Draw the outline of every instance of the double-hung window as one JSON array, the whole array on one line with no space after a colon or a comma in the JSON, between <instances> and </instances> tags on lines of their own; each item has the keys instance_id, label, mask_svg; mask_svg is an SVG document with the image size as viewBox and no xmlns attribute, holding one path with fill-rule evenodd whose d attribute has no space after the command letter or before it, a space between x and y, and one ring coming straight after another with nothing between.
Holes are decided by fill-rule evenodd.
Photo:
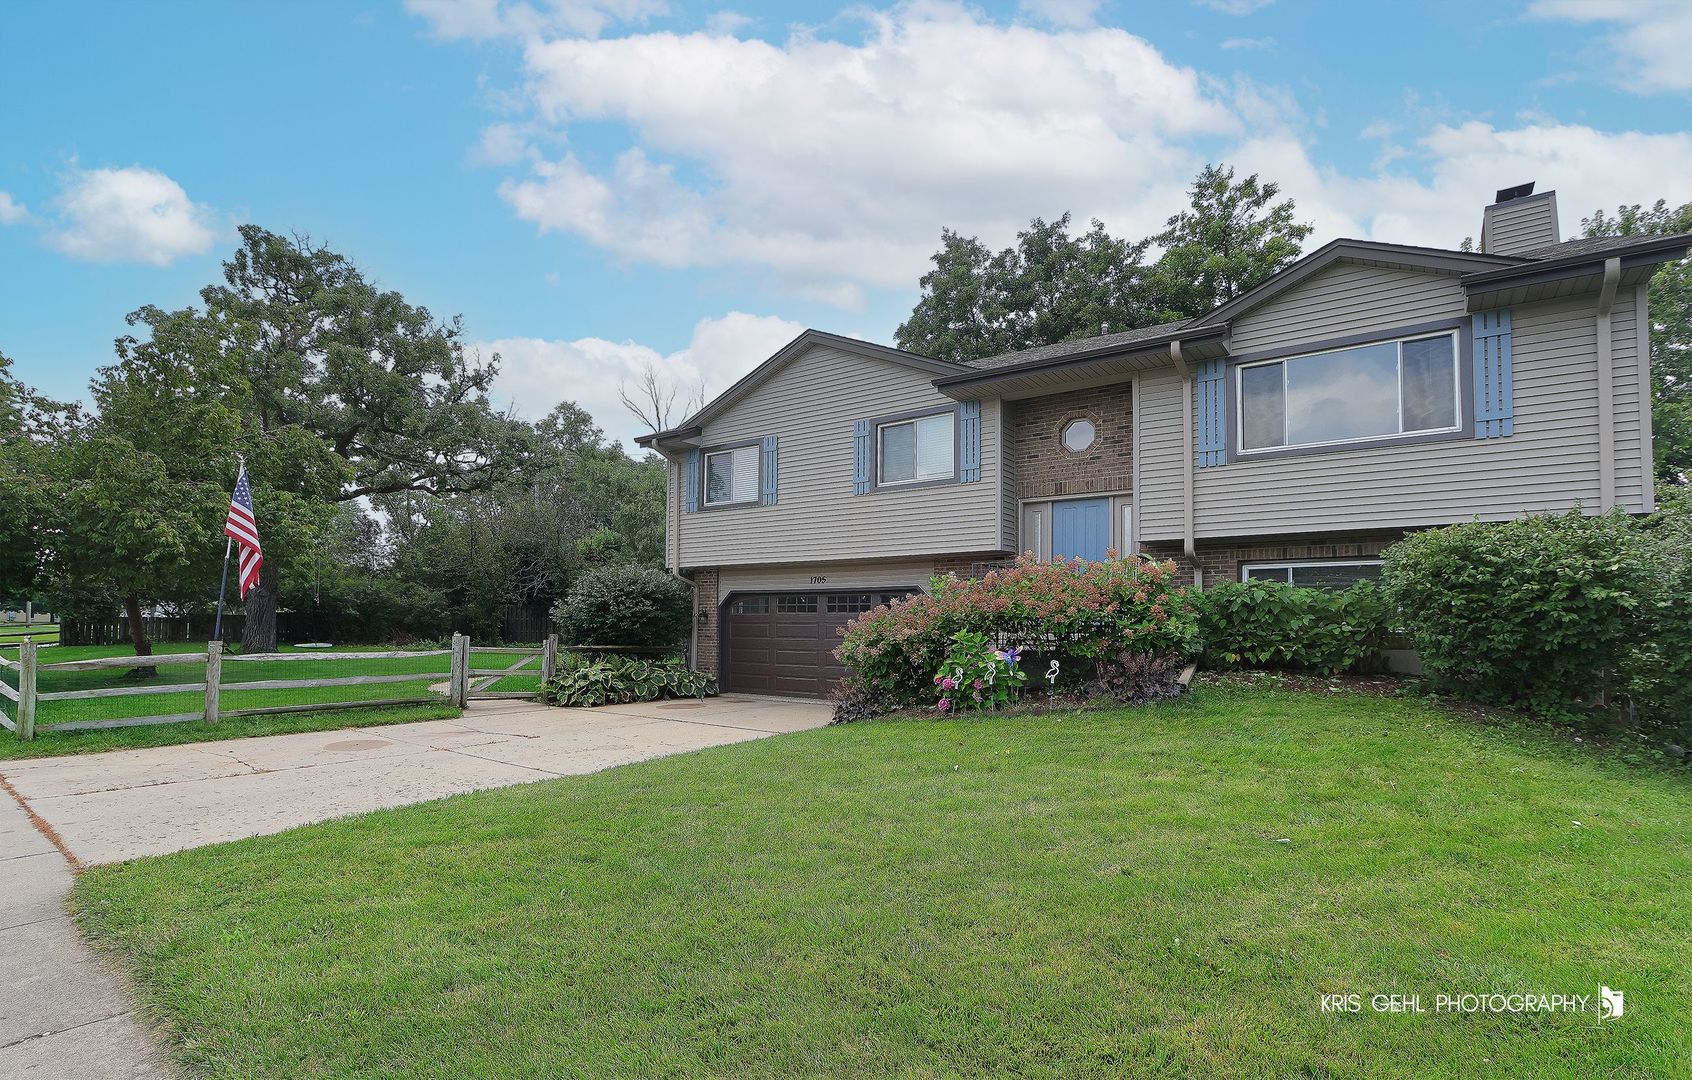
<instances>
[{"instance_id":1,"label":"double-hung window","mask_svg":"<svg viewBox=\"0 0 1692 1080\"><path fill-rule=\"evenodd\" d=\"M1238 366L1236 387L1241 451L1246 454L1284 448L1309 447L1455 431L1461 426L1457 334L1450 330L1436 335L1389 341Z\"/></svg>"},{"instance_id":2,"label":"double-hung window","mask_svg":"<svg viewBox=\"0 0 1692 1080\"><path fill-rule=\"evenodd\" d=\"M724 506L757 501L759 496L759 450L756 444L704 454L705 483L704 488L704 501L707 506Z\"/></svg>"},{"instance_id":3,"label":"double-hung window","mask_svg":"<svg viewBox=\"0 0 1692 1080\"><path fill-rule=\"evenodd\" d=\"M876 429L876 485L883 486L954 479L956 475L955 460L955 420L953 412L948 412L911 419L880 423Z\"/></svg>"}]
</instances>

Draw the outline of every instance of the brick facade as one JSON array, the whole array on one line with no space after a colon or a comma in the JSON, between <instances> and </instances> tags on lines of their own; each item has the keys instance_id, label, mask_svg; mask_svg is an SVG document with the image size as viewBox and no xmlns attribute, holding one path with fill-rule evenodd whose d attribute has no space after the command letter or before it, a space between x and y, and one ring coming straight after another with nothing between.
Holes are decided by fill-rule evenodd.
<instances>
[{"instance_id":1,"label":"brick facade","mask_svg":"<svg viewBox=\"0 0 1692 1080\"><path fill-rule=\"evenodd\" d=\"M693 575L695 584L694 610L695 644L694 666L698 671L719 674L720 645L719 574L715 568L696 570ZM708 612L708 623L702 627L697 623L700 611Z\"/></svg>"},{"instance_id":2,"label":"brick facade","mask_svg":"<svg viewBox=\"0 0 1692 1080\"><path fill-rule=\"evenodd\" d=\"M1009 458L1015 475L1018 499L1034 499L1130 491L1132 487L1132 408L1130 383L1121 383L1008 403ZM1097 431L1094 445L1078 454L1064 448L1060 433L1070 421L1084 418L1092 421Z\"/></svg>"},{"instance_id":3,"label":"brick facade","mask_svg":"<svg viewBox=\"0 0 1692 1080\"><path fill-rule=\"evenodd\" d=\"M1388 547L1402 537L1402 532L1376 533L1342 533L1305 536L1254 538L1231 541L1198 541L1196 565L1204 571L1204 584L1240 580L1240 565L1244 563L1331 559L1375 559ZM1151 558L1174 559L1185 581L1191 582L1195 561L1183 554L1179 542L1171 543L1149 543L1143 546L1143 554Z\"/></svg>"}]
</instances>

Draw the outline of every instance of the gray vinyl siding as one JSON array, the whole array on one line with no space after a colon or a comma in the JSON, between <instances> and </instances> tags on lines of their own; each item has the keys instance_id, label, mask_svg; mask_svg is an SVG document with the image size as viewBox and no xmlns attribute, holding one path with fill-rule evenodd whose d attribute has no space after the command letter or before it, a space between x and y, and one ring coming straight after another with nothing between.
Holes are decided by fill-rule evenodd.
<instances>
[{"instance_id":1,"label":"gray vinyl siding","mask_svg":"<svg viewBox=\"0 0 1692 1080\"><path fill-rule=\"evenodd\" d=\"M1548 192L1541 195L1508 203L1491 206L1486 209L1485 250L1487 254L1512 255L1555 244L1559 240L1555 194Z\"/></svg>"},{"instance_id":2,"label":"gray vinyl siding","mask_svg":"<svg viewBox=\"0 0 1692 1080\"><path fill-rule=\"evenodd\" d=\"M779 440L779 484L777 505L751 505L679 515L680 562L683 567L716 566L998 551L1002 542L1003 490L1000 409L996 399L981 402L982 456L980 481L853 494L853 422L929 408L950 408L957 404L932 388L933 374L819 345L791 360L706 427L700 442L709 447L776 435Z\"/></svg>"},{"instance_id":3,"label":"gray vinyl siding","mask_svg":"<svg viewBox=\"0 0 1692 1080\"><path fill-rule=\"evenodd\" d=\"M1514 433L1510 438L1399 445L1298 457L1233 462L1219 469L1198 470L1195 491L1196 530L1200 537L1280 533L1339 528L1414 527L1450 523L1474 517L1501 521L1529 512L1564 511L1578 504L1596 511L1599 497L1595 304L1590 298L1518 307L1513 311ZM1636 450L1625 467L1618 453L1618 500L1630 511L1644 511L1639 479L1636 418L1627 427ZM1631 354L1616 370L1618 406L1623 382L1635 386L1627 407L1637 410L1637 379ZM1622 483L1623 469L1631 470L1630 483Z\"/></svg>"},{"instance_id":4,"label":"gray vinyl siding","mask_svg":"<svg viewBox=\"0 0 1692 1080\"><path fill-rule=\"evenodd\" d=\"M1135 500L1138 533L1142 541L1180 539L1182 534L1184 513L1182 447L1182 381L1172 369L1139 375L1137 383L1139 405L1136 419L1137 485Z\"/></svg>"},{"instance_id":5,"label":"gray vinyl siding","mask_svg":"<svg viewBox=\"0 0 1692 1080\"><path fill-rule=\"evenodd\" d=\"M925 590L934 572L934 559L805 563L743 567L724 567L719 570L719 596L725 598L732 593L764 592L790 590L803 591L850 591L887 588L916 587ZM827 582L813 582L814 577L825 577Z\"/></svg>"},{"instance_id":6,"label":"gray vinyl siding","mask_svg":"<svg viewBox=\"0 0 1692 1080\"><path fill-rule=\"evenodd\" d=\"M999 431L997 460L1002 463L1000 489L1000 540L999 549L1006 552L1019 553L1018 543L1020 531L1016 490L1017 477L1009 447L1010 437L1007 425L1001 423L997 425ZM994 402L1002 417L1002 403ZM983 402L984 412L988 403Z\"/></svg>"},{"instance_id":7,"label":"gray vinyl siding","mask_svg":"<svg viewBox=\"0 0 1692 1080\"><path fill-rule=\"evenodd\" d=\"M1639 370L1641 350L1637 332L1637 294L1632 288L1618 291L1612 312L1612 358L1614 383L1616 496L1618 505L1637 512L1647 512L1648 485L1650 474L1642 432L1645 413L1649 406L1641 400Z\"/></svg>"},{"instance_id":8,"label":"gray vinyl siding","mask_svg":"<svg viewBox=\"0 0 1692 1080\"><path fill-rule=\"evenodd\" d=\"M1349 263L1338 263L1303 284L1236 319L1231 328L1230 353L1239 355L1379 331L1385 333L1402 327L1465 315L1466 299L1456 277Z\"/></svg>"},{"instance_id":9,"label":"gray vinyl siding","mask_svg":"<svg viewBox=\"0 0 1692 1080\"><path fill-rule=\"evenodd\" d=\"M1233 454L1225 467L1195 470L1195 527L1198 538L1438 525L1471 519L1505 520L1527 512L1557 512L1579 505L1595 513L1599 504L1596 330L1595 294L1513 308L1514 435L1508 438L1391 445L1363 449L1242 461ZM1231 349L1236 354L1399 328L1464 315L1462 291L1450 277L1341 265L1236 322ZM1177 540L1182 536L1182 448L1180 440L1180 382L1172 371L1142 377L1139 514L1142 540ZM1648 510L1650 468L1647 417L1641 407L1638 293L1629 289L1617 296L1612 319L1617 502L1630 513Z\"/></svg>"}]
</instances>

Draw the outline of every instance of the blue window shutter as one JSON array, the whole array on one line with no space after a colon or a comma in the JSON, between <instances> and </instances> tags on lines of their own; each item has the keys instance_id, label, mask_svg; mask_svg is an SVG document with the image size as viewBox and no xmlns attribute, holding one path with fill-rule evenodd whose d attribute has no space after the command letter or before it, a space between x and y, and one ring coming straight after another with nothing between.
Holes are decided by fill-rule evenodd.
<instances>
[{"instance_id":1,"label":"blue window shutter","mask_svg":"<svg viewBox=\"0 0 1692 1080\"><path fill-rule=\"evenodd\" d=\"M868 420L860 420L855 422L854 435L854 494L860 495L868 493L871 487L870 474L870 426Z\"/></svg>"},{"instance_id":2,"label":"blue window shutter","mask_svg":"<svg viewBox=\"0 0 1692 1080\"><path fill-rule=\"evenodd\" d=\"M764 436L762 443L762 461L760 503L764 505L775 505L778 500L777 474L778 470L778 441L775 435Z\"/></svg>"},{"instance_id":3,"label":"blue window shutter","mask_svg":"<svg viewBox=\"0 0 1692 1080\"><path fill-rule=\"evenodd\" d=\"M959 411L960 433L960 482L978 482L981 478L981 408L979 400L962 402Z\"/></svg>"},{"instance_id":4,"label":"blue window shutter","mask_svg":"<svg viewBox=\"0 0 1692 1080\"><path fill-rule=\"evenodd\" d=\"M1513 385L1511 335L1511 313L1508 308L1476 313L1473 321L1476 434L1477 439L1505 437L1513 434Z\"/></svg>"},{"instance_id":5,"label":"blue window shutter","mask_svg":"<svg viewBox=\"0 0 1692 1080\"><path fill-rule=\"evenodd\" d=\"M1197 396L1196 409L1196 441L1197 465L1205 468L1223 465L1226 461L1225 381L1226 369L1224 359L1213 359L1196 365L1195 392Z\"/></svg>"},{"instance_id":6,"label":"blue window shutter","mask_svg":"<svg viewBox=\"0 0 1692 1080\"><path fill-rule=\"evenodd\" d=\"M697 512L699 503L701 456L700 451L694 449L688 453L684 467L684 512L689 513Z\"/></svg>"}]
</instances>

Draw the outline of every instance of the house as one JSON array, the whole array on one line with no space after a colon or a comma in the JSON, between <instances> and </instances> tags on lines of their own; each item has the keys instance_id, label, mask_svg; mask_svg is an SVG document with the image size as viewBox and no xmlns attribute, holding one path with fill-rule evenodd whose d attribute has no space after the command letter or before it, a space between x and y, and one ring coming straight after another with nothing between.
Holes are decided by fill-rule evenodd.
<instances>
[{"instance_id":1,"label":"house","mask_svg":"<svg viewBox=\"0 0 1692 1080\"><path fill-rule=\"evenodd\" d=\"M1333 588L1378 575L1380 552L1411 529L1564 510L1649 512L1653 507L1646 284L1657 266L1686 256L1692 235L1560 241L1555 192L1532 194L1532 184L1504 191L1486 208L1477 252L1351 240L1329 242L1248 292L1193 320L1049 345L960 365L813 330L805 332L677 428L640 439L670 462L667 563L696 588L694 660L732 691L822 695L843 672L831 654L849 618L949 571L967 575L1028 551L1042 558L1103 558L1108 549L1174 559L1194 586L1258 577Z\"/></svg>"}]
</instances>

